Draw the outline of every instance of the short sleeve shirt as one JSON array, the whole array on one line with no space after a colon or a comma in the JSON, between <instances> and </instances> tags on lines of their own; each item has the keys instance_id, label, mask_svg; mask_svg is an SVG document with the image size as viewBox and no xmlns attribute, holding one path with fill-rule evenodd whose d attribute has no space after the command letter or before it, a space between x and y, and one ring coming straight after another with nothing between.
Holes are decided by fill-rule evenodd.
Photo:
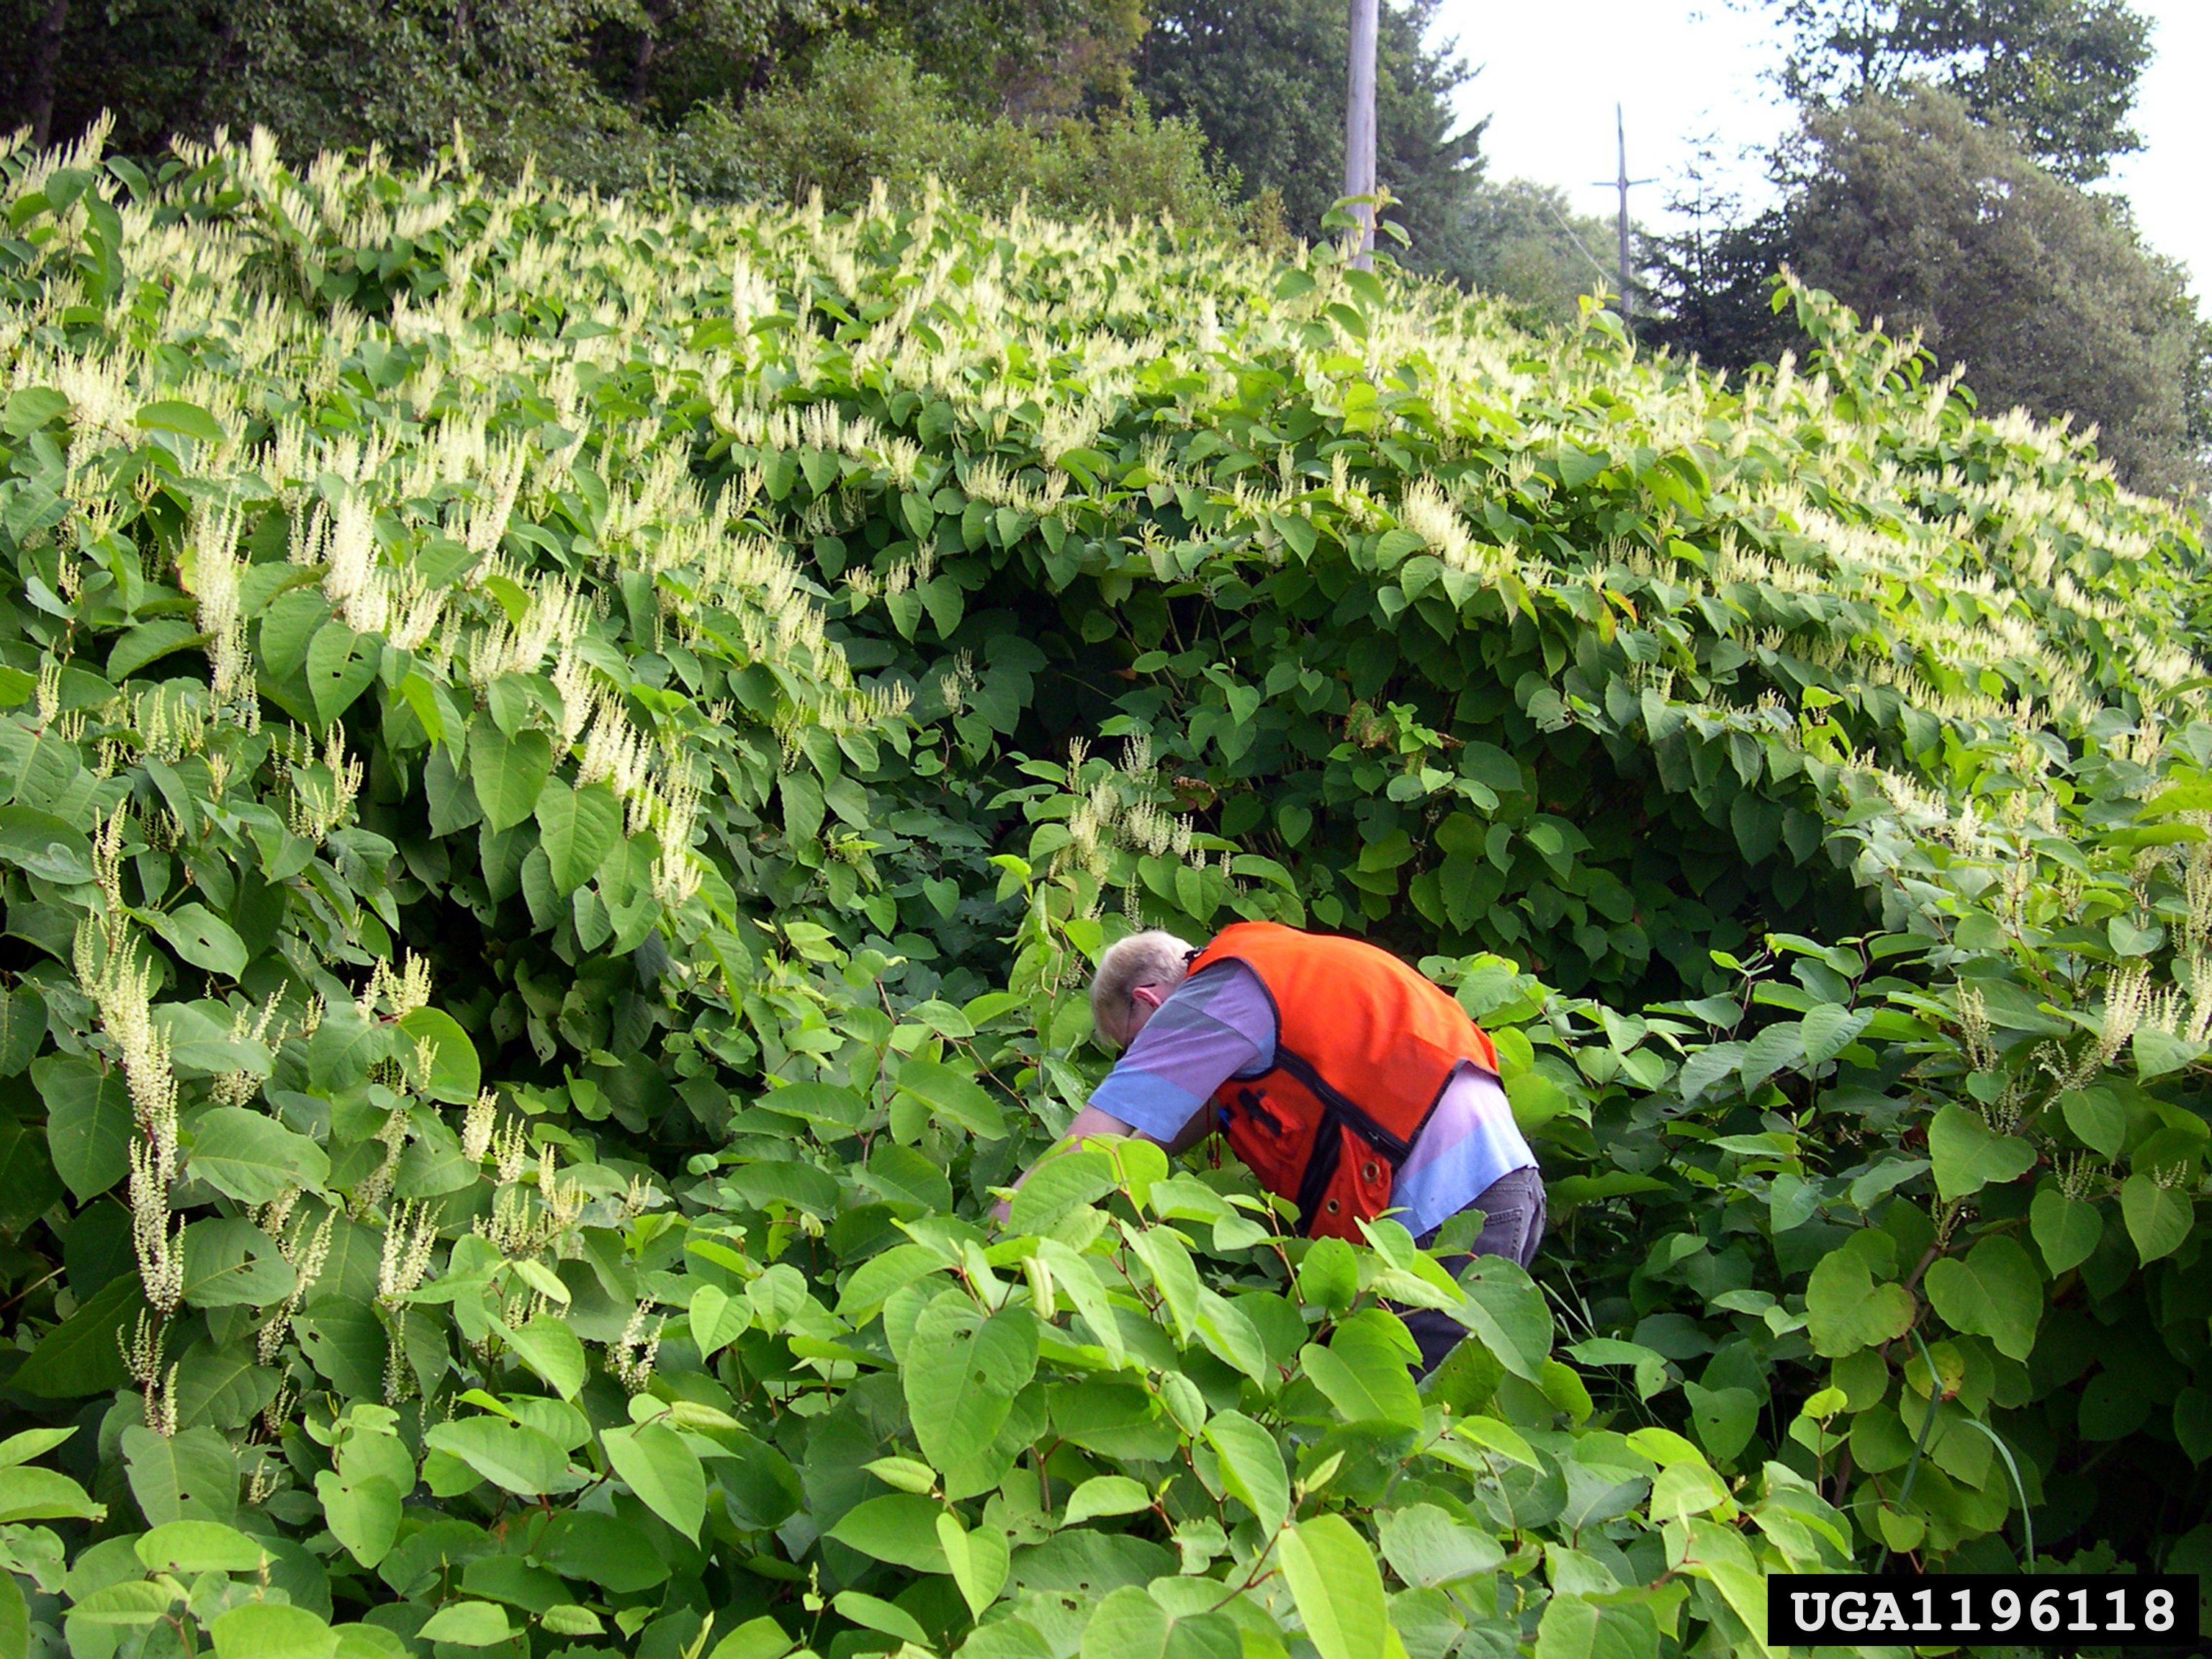
<instances>
[{"instance_id":1,"label":"short sleeve shirt","mask_svg":"<svg viewBox=\"0 0 2212 1659\"><path fill-rule=\"evenodd\" d=\"M1255 971L1234 960L1211 964L1170 993L1091 1098L1090 1103L1161 1143L1173 1141L1222 1085L1231 1078L1253 1078L1273 1068L1279 1031L1273 1004ZM1462 1064L1454 1074L1394 1182L1393 1199L1396 1217L1418 1237L1467 1206L1503 1175L1537 1164L1495 1078L1472 1064Z\"/></svg>"}]
</instances>

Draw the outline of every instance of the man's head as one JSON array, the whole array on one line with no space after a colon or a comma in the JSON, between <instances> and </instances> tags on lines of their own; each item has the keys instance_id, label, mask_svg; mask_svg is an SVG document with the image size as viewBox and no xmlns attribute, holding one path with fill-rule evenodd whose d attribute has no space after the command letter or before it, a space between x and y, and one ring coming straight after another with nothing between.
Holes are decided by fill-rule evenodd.
<instances>
[{"instance_id":1,"label":"man's head","mask_svg":"<svg viewBox=\"0 0 2212 1659\"><path fill-rule=\"evenodd\" d=\"M1101 1038L1117 1048L1127 1048L1166 996L1184 980L1193 948L1188 942L1164 930L1152 929L1130 935L1106 948L1090 990L1094 1024Z\"/></svg>"}]
</instances>

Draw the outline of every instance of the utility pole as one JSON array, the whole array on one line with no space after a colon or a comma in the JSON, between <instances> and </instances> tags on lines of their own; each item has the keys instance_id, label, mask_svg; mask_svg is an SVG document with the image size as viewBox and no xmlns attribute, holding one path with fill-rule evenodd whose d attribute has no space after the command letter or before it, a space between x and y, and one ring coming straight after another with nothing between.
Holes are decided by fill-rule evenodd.
<instances>
[{"instance_id":1,"label":"utility pole","mask_svg":"<svg viewBox=\"0 0 2212 1659\"><path fill-rule=\"evenodd\" d=\"M1345 197L1373 197L1376 188L1376 68L1378 26L1378 0L1350 0L1349 27L1350 45L1344 185ZM1371 269L1375 222L1372 203L1357 208L1362 223L1353 264L1358 269Z\"/></svg>"},{"instance_id":2,"label":"utility pole","mask_svg":"<svg viewBox=\"0 0 2212 1659\"><path fill-rule=\"evenodd\" d=\"M1633 319L1633 286L1631 276L1629 191L1634 186L1656 182L1651 179L1631 179L1626 172L1625 125L1621 105L1616 102L1616 122L1618 149L1618 173L1615 179L1595 181L1598 185L1614 187L1618 192L1617 228L1620 289L1622 317L1626 322Z\"/></svg>"}]
</instances>

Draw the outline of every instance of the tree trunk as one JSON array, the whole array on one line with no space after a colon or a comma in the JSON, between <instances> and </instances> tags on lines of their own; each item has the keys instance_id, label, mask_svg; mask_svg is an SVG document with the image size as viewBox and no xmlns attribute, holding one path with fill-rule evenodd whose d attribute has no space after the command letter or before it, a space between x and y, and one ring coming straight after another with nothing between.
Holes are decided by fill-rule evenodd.
<instances>
[{"instance_id":1,"label":"tree trunk","mask_svg":"<svg viewBox=\"0 0 2212 1659\"><path fill-rule=\"evenodd\" d=\"M26 92L33 149L44 149L50 143L54 100L54 78L58 62L61 41L67 20L67 0L49 0L41 20L33 30L29 46Z\"/></svg>"},{"instance_id":2,"label":"tree trunk","mask_svg":"<svg viewBox=\"0 0 2212 1659\"><path fill-rule=\"evenodd\" d=\"M657 54L658 34L668 24L667 6L648 3L641 8L644 21L634 51L629 100L633 112L643 108L651 86L651 67Z\"/></svg>"}]
</instances>

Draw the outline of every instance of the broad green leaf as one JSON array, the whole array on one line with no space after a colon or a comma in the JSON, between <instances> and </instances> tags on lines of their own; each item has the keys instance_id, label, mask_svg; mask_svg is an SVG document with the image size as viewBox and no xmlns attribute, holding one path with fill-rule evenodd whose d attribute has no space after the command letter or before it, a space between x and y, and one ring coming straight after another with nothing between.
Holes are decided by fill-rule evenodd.
<instances>
[{"instance_id":1,"label":"broad green leaf","mask_svg":"<svg viewBox=\"0 0 2212 1659\"><path fill-rule=\"evenodd\" d=\"M1565 1352L1579 1364L1590 1365L1626 1364L1632 1366L1639 1397L1647 1401L1669 1385L1666 1357L1644 1345L1609 1338L1593 1338L1566 1348Z\"/></svg>"},{"instance_id":2,"label":"broad green leaf","mask_svg":"<svg viewBox=\"0 0 2212 1659\"><path fill-rule=\"evenodd\" d=\"M313 1486L322 1506L324 1522L333 1535L362 1567L374 1569L393 1547L402 1516L402 1493L388 1479L375 1474L356 1476L327 1470L317 1473Z\"/></svg>"},{"instance_id":3,"label":"broad green leaf","mask_svg":"<svg viewBox=\"0 0 2212 1659\"><path fill-rule=\"evenodd\" d=\"M1808 1010L1801 1022L1804 1059L1808 1066L1832 1059L1857 1038L1871 1019L1871 1011L1855 1011L1839 1004L1826 1003Z\"/></svg>"},{"instance_id":4,"label":"broad green leaf","mask_svg":"<svg viewBox=\"0 0 2212 1659\"><path fill-rule=\"evenodd\" d=\"M52 1398L67 1398L109 1392L125 1385L129 1376L119 1348L146 1306L136 1272L124 1272L96 1292L70 1317L46 1333L9 1382L16 1390Z\"/></svg>"},{"instance_id":5,"label":"broad green leaf","mask_svg":"<svg viewBox=\"0 0 2212 1659\"><path fill-rule=\"evenodd\" d=\"M135 915L187 963L233 981L246 969L246 944L227 921L204 905L180 905L172 911L135 911Z\"/></svg>"},{"instance_id":6,"label":"broad green leaf","mask_svg":"<svg viewBox=\"0 0 2212 1659\"><path fill-rule=\"evenodd\" d=\"M477 1648L489 1647L508 1642L512 1634L507 1613L494 1603L483 1601L455 1601L439 1608L417 1632L418 1639Z\"/></svg>"},{"instance_id":7,"label":"broad green leaf","mask_svg":"<svg viewBox=\"0 0 2212 1659\"><path fill-rule=\"evenodd\" d=\"M1137 1513L1152 1508L1152 1494L1139 1482L1126 1475L1098 1475L1084 1480L1071 1494L1060 1525L1071 1527L1097 1517Z\"/></svg>"},{"instance_id":8,"label":"broad green leaf","mask_svg":"<svg viewBox=\"0 0 2212 1659\"><path fill-rule=\"evenodd\" d=\"M254 1540L228 1525L206 1521L182 1520L157 1526L137 1538L133 1545L139 1559L149 1571L165 1571L188 1576L209 1571L249 1575L258 1571L270 1558L268 1551Z\"/></svg>"},{"instance_id":9,"label":"broad green leaf","mask_svg":"<svg viewBox=\"0 0 2212 1659\"><path fill-rule=\"evenodd\" d=\"M2193 1220L2193 1206L2188 1193L2163 1187L2151 1176L2140 1173L2130 1175L2123 1184L2120 1194L2123 1218L2141 1260L2147 1264L2175 1252L2188 1237Z\"/></svg>"},{"instance_id":10,"label":"broad green leaf","mask_svg":"<svg viewBox=\"0 0 2212 1659\"><path fill-rule=\"evenodd\" d=\"M963 1290L940 1291L920 1315L908 1345L900 1376L917 1439L925 1457L939 1470L947 1470L988 1450L1006 1418L1014 1397L1033 1375L1038 1353L1035 1319L1024 1309L1010 1309L986 1318Z\"/></svg>"},{"instance_id":11,"label":"broad green leaf","mask_svg":"<svg viewBox=\"0 0 2212 1659\"><path fill-rule=\"evenodd\" d=\"M781 1659L796 1645L773 1617L763 1615L738 1626L715 1645L707 1659Z\"/></svg>"},{"instance_id":12,"label":"broad green leaf","mask_svg":"<svg viewBox=\"0 0 2212 1659\"><path fill-rule=\"evenodd\" d=\"M2181 1390L2174 1404L2174 1425L2177 1441L2193 1463L2201 1464L2212 1455L2212 1391L2192 1386Z\"/></svg>"},{"instance_id":13,"label":"broad green leaf","mask_svg":"<svg viewBox=\"0 0 2212 1659\"><path fill-rule=\"evenodd\" d=\"M1495 1256L1477 1256L1457 1277L1467 1299L1462 1311L1470 1325L1471 1333L1507 1370L1528 1381L1540 1382L1542 1367L1549 1358L1553 1333L1553 1321L1543 1294L1523 1269L1512 1261Z\"/></svg>"},{"instance_id":14,"label":"broad green leaf","mask_svg":"<svg viewBox=\"0 0 2212 1659\"><path fill-rule=\"evenodd\" d=\"M1759 1397L1748 1389L1733 1386L1710 1389L1692 1382L1684 1382L1684 1395L1691 1407L1690 1425L1704 1449L1717 1464L1729 1464L1749 1443L1756 1427L1760 1405Z\"/></svg>"},{"instance_id":15,"label":"broad green leaf","mask_svg":"<svg viewBox=\"0 0 2212 1659\"><path fill-rule=\"evenodd\" d=\"M1077 1659L1165 1659L1175 1624L1168 1613L1142 1588L1124 1585L1109 1592L1097 1602L1084 1626Z\"/></svg>"},{"instance_id":16,"label":"broad green leaf","mask_svg":"<svg viewBox=\"0 0 2212 1659\"><path fill-rule=\"evenodd\" d=\"M309 641L303 666L319 726L327 726L338 719L375 680L382 651L381 641L373 635L357 635L341 620L325 623Z\"/></svg>"},{"instance_id":17,"label":"broad green leaf","mask_svg":"<svg viewBox=\"0 0 2212 1659\"><path fill-rule=\"evenodd\" d=\"M1839 1358L1902 1335L1912 1320L1916 1305L1911 1293L1895 1283L1876 1284L1865 1261L1856 1252L1840 1249L1823 1257L1814 1267L1807 1289L1807 1331L1815 1352L1827 1358Z\"/></svg>"},{"instance_id":18,"label":"broad green leaf","mask_svg":"<svg viewBox=\"0 0 2212 1659\"><path fill-rule=\"evenodd\" d=\"M237 1456L229 1442L210 1428L193 1428L167 1437L135 1425L123 1431L121 1446L131 1491L149 1522L156 1526L180 1520L206 1520L230 1523L237 1510L240 1475Z\"/></svg>"},{"instance_id":19,"label":"broad green leaf","mask_svg":"<svg viewBox=\"0 0 2212 1659\"><path fill-rule=\"evenodd\" d=\"M134 424L143 429L174 433L211 443L222 443L228 434L216 417L198 404L180 399L161 399L141 404L134 418Z\"/></svg>"},{"instance_id":20,"label":"broad green leaf","mask_svg":"<svg viewBox=\"0 0 2212 1659\"><path fill-rule=\"evenodd\" d=\"M273 1601L252 1601L233 1607L214 1619L208 1627L217 1659L334 1659L340 1638L324 1620L307 1608Z\"/></svg>"},{"instance_id":21,"label":"broad green leaf","mask_svg":"<svg viewBox=\"0 0 2212 1659\"><path fill-rule=\"evenodd\" d=\"M1290 1511L1290 1486L1280 1446L1273 1434L1239 1411L1225 1411L1210 1417L1204 1429L1205 1438L1219 1456L1222 1479L1230 1493L1249 1508L1269 1534L1279 1529Z\"/></svg>"},{"instance_id":22,"label":"broad green leaf","mask_svg":"<svg viewBox=\"0 0 2212 1659\"><path fill-rule=\"evenodd\" d=\"M491 1483L525 1497L535 1497L568 1489L568 1455L554 1439L536 1429L503 1416L483 1414L455 1419L430 1427L423 1436L424 1445L456 1457Z\"/></svg>"},{"instance_id":23,"label":"broad green leaf","mask_svg":"<svg viewBox=\"0 0 2212 1659\"><path fill-rule=\"evenodd\" d=\"M389 1344L386 1329L365 1299L318 1294L293 1322L305 1354L313 1367L343 1395L354 1397L380 1397Z\"/></svg>"},{"instance_id":24,"label":"broad green leaf","mask_svg":"<svg viewBox=\"0 0 2212 1659\"><path fill-rule=\"evenodd\" d=\"M1998 1134L1988 1127L1978 1112L1954 1103L1940 1108L1929 1123L1928 1141L1937 1189L1948 1201L1972 1194L1990 1182L2012 1181L2033 1167L2036 1158L2033 1145L2019 1136Z\"/></svg>"},{"instance_id":25,"label":"broad green leaf","mask_svg":"<svg viewBox=\"0 0 2212 1659\"><path fill-rule=\"evenodd\" d=\"M623 807L611 785L596 783L575 789L545 787L536 800L535 813L556 893L565 896L588 882L622 835Z\"/></svg>"},{"instance_id":26,"label":"broad green leaf","mask_svg":"<svg viewBox=\"0 0 2212 1659\"><path fill-rule=\"evenodd\" d=\"M471 781L487 824L495 831L504 831L532 817L552 770L554 758L550 738L542 731L526 730L510 738L489 719L480 714L471 721L467 749Z\"/></svg>"},{"instance_id":27,"label":"broad green leaf","mask_svg":"<svg viewBox=\"0 0 2212 1659\"><path fill-rule=\"evenodd\" d=\"M2061 1109L2068 1126L2083 1143L2111 1158L2118 1157L2124 1139L2127 1123L2124 1109L2109 1091L2100 1089L2067 1091L2059 1097Z\"/></svg>"},{"instance_id":28,"label":"broad green leaf","mask_svg":"<svg viewBox=\"0 0 2212 1659\"><path fill-rule=\"evenodd\" d=\"M1009 1225L1016 1233L1036 1233L1048 1229L1070 1211L1115 1190L1120 1183L1111 1159L1102 1152L1081 1151L1062 1153L1039 1164L1024 1178L1010 1207Z\"/></svg>"},{"instance_id":29,"label":"broad green leaf","mask_svg":"<svg viewBox=\"0 0 2212 1659\"><path fill-rule=\"evenodd\" d=\"M69 413L72 404L65 394L46 386L21 386L13 391L0 409L0 430L13 437L22 438Z\"/></svg>"},{"instance_id":30,"label":"broad green leaf","mask_svg":"<svg viewBox=\"0 0 2212 1659\"><path fill-rule=\"evenodd\" d=\"M163 1617L179 1598L179 1590L173 1585L133 1578L108 1583L76 1596L67 1613L67 1626L74 1642L80 1629L112 1629L152 1625Z\"/></svg>"},{"instance_id":31,"label":"broad green leaf","mask_svg":"<svg viewBox=\"0 0 2212 1659\"><path fill-rule=\"evenodd\" d=\"M1311 1243L1298 1267L1297 1282L1301 1298L1334 1315L1347 1310L1358 1288L1358 1263L1350 1245L1340 1238L1322 1238Z\"/></svg>"},{"instance_id":32,"label":"broad green leaf","mask_svg":"<svg viewBox=\"0 0 2212 1659\"><path fill-rule=\"evenodd\" d=\"M105 1514L105 1506L93 1502L76 1482L57 1471L35 1467L15 1465L0 1468L0 1523L58 1519L94 1519Z\"/></svg>"},{"instance_id":33,"label":"broad green leaf","mask_svg":"<svg viewBox=\"0 0 2212 1659\"><path fill-rule=\"evenodd\" d=\"M935 1525L940 1546L944 1550L949 1571L972 1615L979 1619L996 1599L1007 1577L1010 1553L1005 1534L986 1523L972 1530L963 1528L955 1514L946 1512L939 1514Z\"/></svg>"},{"instance_id":34,"label":"broad green leaf","mask_svg":"<svg viewBox=\"0 0 2212 1659\"><path fill-rule=\"evenodd\" d=\"M185 1232L184 1286L185 1302L196 1307L265 1307L283 1302L296 1286L296 1275L271 1240L246 1221L210 1218L191 1223Z\"/></svg>"},{"instance_id":35,"label":"broad green leaf","mask_svg":"<svg viewBox=\"0 0 2212 1659\"><path fill-rule=\"evenodd\" d=\"M708 1358L752 1327L750 1304L731 1297L717 1285L702 1284L693 1293L688 1313L691 1339L703 1358Z\"/></svg>"},{"instance_id":36,"label":"broad green leaf","mask_svg":"<svg viewBox=\"0 0 2212 1659\"><path fill-rule=\"evenodd\" d=\"M207 638L190 622L179 617L163 617L134 629L116 641L102 670L109 679L119 685L143 666L178 650L204 643Z\"/></svg>"},{"instance_id":37,"label":"broad green leaf","mask_svg":"<svg viewBox=\"0 0 2212 1659\"><path fill-rule=\"evenodd\" d=\"M540 1314L519 1328L505 1330L506 1340L527 1366L565 1400L574 1401L583 1388L587 1373L586 1352L580 1340L565 1322L556 1315Z\"/></svg>"},{"instance_id":38,"label":"broad green leaf","mask_svg":"<svg viewBox=\"0 0 2212 1659\"><path fill-rule=\"evenodd\" d=\"M412 1010L397 1021L398 1028L414 1043L429 1042L433 1049L431 1066L422 1089L434 1099L453 1105L473 1105L482 1088L481 1062L472 1040L455 1018L441 1010L428 1006Z\"/></svg>"},{"instance_id":39,"label":"broad green leaf","mask_svg":"<svg viewBox=\"0 0 2212 1659\"><path fill-rule=\"evenodd\" d=\"M946 1573L950 1570L935 1524L945 1506L934 1498L902 1492L891 1492L865 1500L846 1513L826 1535L866 1555L922 1573Z\"/></svg>"},{"instance_id":40,"label":"broad green leaf","mask_svg":"<svg viewBox=\"0 0 2212 1659\"><path fill-rule=\"evenodd\" d=\"M980 1139L994 1140L1003 1138L1006 1133L1003 1114L996 1103L969 1076L941 1062L917 1059L906 1060L897 1074L897 1088L915 1097L935 1115L961 1126Z\"/></svg>"},{"instance_id":41,"label":"broad green leaf","mask_svg":"<svg viewBox=\"0 0 2212 1659\"><path fill-rule=\"evenodd\" d=\"M26 1659L29 1650L29 1629L28 1607L14 1572L0 1572L0 1659Z\"/></svg>"},{"instance_id":42,"label":"broad green leaf","mask_svg":"<svg viewBox=\"0 0 2212 1659\"><path fill-rule=\"evenodd\" d=\"M1753 1093L1772 1073L1785 1069L1795 1069L1805 1062L1806 1055L1802 1029L1799 1022L1787 1021L1764 1027L1746 1044L1738 1070L1742 1086L1747 1095Z\"/></svg>"},{"instance_id":43,"label":"broad green leaf","mask_svg":"<svg viewBox=\"0 0 2212 1659\"><path fill-rule=\"evenodd\" d=\"M696 1540L705 1514L706 1475L698 1456L675 1431L661 1424L650 1422L632 1427L605 1429L600 1436L611 1467L644 1504L678 1532Z\"/></svg>"},{"instance_id":44,"label":"broad green leaf","mask_svg":"<svg viewBox=\"0 0 2212 1659\"><path fill-rule=\"evenodd\" d=\"M2212 1045L2177 1036L2152 1025L2143 1024L2135 1031L2132 1049L2139 1079L2144 1082L2184 1069L2212 1051Z\"/></svg>"},{"instance_id":45,"label":"broad green leaf","mask_svg":"<svg viewBox=\"0 0 2212 1659\"><path fill-rule=\"evenodd\" d=\"M1501 1545L1487 1533L1458 1521L1436 1504L1419 1503L1389 1511L1382 1519L1380 1535L1382 1553L1401 1579L1413 1587L1437 1587L1456 1583L1496 1570L1505 1556Z\"/></svg>"},{"instance_id":46,"label":"broad green leaf","mask_svg":"<svg viewBox=\"0 0 2212 1659\"><path fill-rule=\"evenodd\" d=\"M1384 1659L1389 1650L1391 1632L1380 1575L1370 1547L1343 1516L1330 1512L1298 1523L1283 1534L1278 1546L1281 1567L1309 1638L1323 1659Z\"/></svg>"},{"instance_id":47,"label":"broad green leaf","mask_svg":"<svg viewBox=\"0 0 2212 1659\"><path fill-rule=\"evenodd\" d=\"M1649 1612L1643 1607L1605 1606L1578 1595L1556 1594L1547 1602L1539 1623L1534 1659L1657 1659L1660 1648L1658 1627Z\"/></svg>"},{"instance_id":48,"label":"broad green leaf","mask_svg":"<svg viewBox=\"0 0 2212 1659\"><path fill-rule=\"evenodd\" d=\"M248 1205L266 1204L290 1189L320 1190L330 1174L329 1158L315 1142L279 1123L264 1113L245 1107L217 1106L201 1114L191 1122L191 1149L187 1164L190 1172L229 1198Z\"/></svg>"},{"instance_id":49,"label":"broad green leaf","mask_svg":"<svg viewBox=\"0 0 2212 1659\"><path fill-rule=\"evenodd\" d=\"M70 1440L77 1431L75 1426L41 1428L21 1431L0 1442L0 1468L12 1467L24 1463Z\"/></svg>"},{"instance_id":50,"label":"broad green leaf","mask_svg":"<svg viewBox=\"0 0 2212 1659\"><path fill-rule=\"evenodd\" d=\"M671 1575L672 1565L655 1547L647 1532L611 1514L571 1509L556 1511L548 1524L534 1553L544 1565L568 1578L595 1583L618 1595L634 1595L665 1583Z\"/></svg>"},{"instance_id":51,"label":"broad green leaf","mask_svg":"<svg viewBox=\"0 0 2212 1659\"><path fill-rule=\"evenodd\" d=\"M46 1004L35 988L24 983L9 991L0 991L0 1077L15 1076L30 1065L46 1036Z\"/></svg>"},{"instance_id":52,"label":"broad green leaf","mask_svg":"<svg viewBox=\"0 0 2212 1659\"><path fill-rule=\"evenodd\" d=\"M2031 1229L2050 1273L2054 1276L2078 1265L2094 1251L2102 1236L2102 1217L2096 1205L2069 1200L2054 1188L2045 1188L2036 1194L2030 1212Z\"/></svg>"},{"instance_id":53,"label":"broad green leaf","mask_svg":"<svg viewBox=\"0 0 2212 1659\"><path fill-rule=\"evenodd\" d=\"M837 1593L830 1601L836 1611L856 1624L897 1639L903 1645L927 1645L930 1639L928 1634L909 1613L892 1603L862 1592L848 1590Z\"/></svg>"},{"instance_id":54,"label":"broad green leaf","mask_svg":"<svg viewBox=\"0 0 2212 1659\"><path fill-rule=\"evenodd\" d=\"M2002 1353L2025 1362L2032 1352L2045 1301L2044 1286L2026 1249L2008 1235L1987 1235L1978 1241L1966 1257L1942 1256L1929 1266L1923 1281L1935 1310L1954 1330L1989 1336Z\"/></svg>"},{"instance_id":55,"label":"broad green leaf","mask_svg":"<svg viewBox=\"0 0 2212 1659\"><path fill-rule=\"evenodd\" d=\"M56 1170L81 1205L116 1185L128 1173L129 1147L134 1125L127 1079L118 1065L102 1068L85 1056L58 1054L40 1059L30 1066L33 1080L47 1109L47 1142Z\"/></svg>"}]
</instances>

